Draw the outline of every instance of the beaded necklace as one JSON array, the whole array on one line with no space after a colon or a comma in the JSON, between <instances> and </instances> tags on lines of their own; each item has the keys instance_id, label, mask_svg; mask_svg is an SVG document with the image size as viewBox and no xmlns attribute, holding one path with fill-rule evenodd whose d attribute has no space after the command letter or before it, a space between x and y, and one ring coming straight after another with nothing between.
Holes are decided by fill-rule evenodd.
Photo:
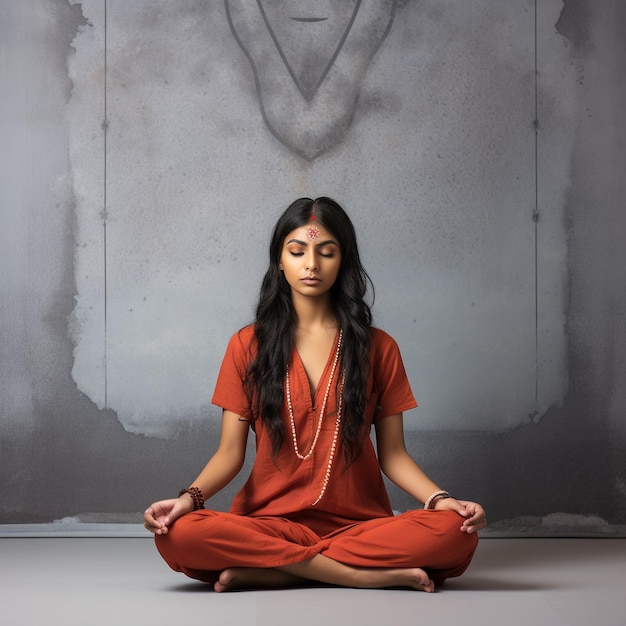
<instances>
[{"instance_id":1,"label":"beaded necklace","mask_svg":"<svg viewBox=\"0 0 626 626\"><path fill-rule=\"evenodd\" d=\"M302 460L310 458L317 444L321 429L326 406L339 358L342 341L342 332L340 329L337 347L334 358L333 363L319 416L318 423L315 435L309 451L305 454L301 453L298 445L290 389L289 368L287 367L285 376L286 380L286 394L294 451L297 457ZM319 496L312 504L313 507L321 500L327 488L335 453L340 428L343 393L342 395L345 376L343 372L339 386L339 393L335 427L324 480Z\"/></svg>"}]
</instances>

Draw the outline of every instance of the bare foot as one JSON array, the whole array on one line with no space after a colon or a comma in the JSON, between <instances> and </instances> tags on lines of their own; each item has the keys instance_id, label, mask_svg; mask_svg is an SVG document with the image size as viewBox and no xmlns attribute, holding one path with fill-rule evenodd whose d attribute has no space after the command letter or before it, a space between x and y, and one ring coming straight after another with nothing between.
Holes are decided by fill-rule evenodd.
<instances>
[{"instance_id":1,"label":"bare foot","mask_svg":"<svg viewBox=\"0 0 626 626\"><path fill-rule=\"evenodd\" d=\"M317 555L310 560L282 566L280 570L303 578L340 586L356 588L408 588L432 593L435 589L434 582L422 568L363 568L353 567L333 560L323 555Z\"/></svg>"},{"instance_id":2,"label":"bare foot","mask_svg":"<svg viewBox=\"0 0 626 626\"><path fill-rule=\"evenodd\" d=\"M434 581L430 579L427 573L422 568L394 569L361 569L355 568L357 579L353 583L355 587L370 588L407 588L430 593L435 591L435 586Z\"/></svg>"},{"instance_id":3,"label":"bare foot","mask_svg":"<svg viewBox=\"0 0 626 626\"><path fill-rule=\"evenodd\" d=\"M226 569L221 572L217 581L214 585L214 591L219 592L229 591L239 589L277 588L286 587L293 587L310 581L301 578L275 569L251 568L236 567Z\"/></svg>"},{"instance_id":4,"label":"bare foot","mask_svg":"<svg viewBox=\"0 0 626 626\"><path fill-rule=\"evenodd\" d=\"M415 568L408 570L398 570L408 577L408 585L407 586L414 589L424 591L429 593L434 592L435 588L434 581L430 579L427 573L422 568Z\"/></svg>"}]
</instances>

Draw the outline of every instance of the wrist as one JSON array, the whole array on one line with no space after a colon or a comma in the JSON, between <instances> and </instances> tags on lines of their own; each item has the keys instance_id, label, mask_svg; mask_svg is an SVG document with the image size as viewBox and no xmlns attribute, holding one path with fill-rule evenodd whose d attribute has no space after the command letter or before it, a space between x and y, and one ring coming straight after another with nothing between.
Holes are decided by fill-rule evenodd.
<instances>
[{"instance_id":1,"label":"wrist","mask_svg":"<svg viewBox=\"0 0 626 626\"><path fill-rule=\"evenodd\" d=\"M454 498L451 496L446 496L444 497L437 498L431 506L431 510L444 510L450 508L449 502Z\"/></svg>"},{"instance_id":2,"label":"wrist","mask_svg":"<svg viewBox=\"0 0 626 626\"><path fill-rule=\"evenodd\" d=\"M184 488L180 490L178 496L179 498L183 497L188 500L190 500L194 511L200 509L204 509L204 498L201 490L197 487L192 486L188 488Z\"/></svg>"},{"instance_id":3,"label":"wrist","mask_svg":"<svg viewBox=\"0 0 626 626\"><path fill-rule=\"evenodd\" d=\"M177 499L182 503L185 508L185 512L190 512L194 510L195 505L193 499L189 493L183 492Z\"/></svg>"},{"instance_id":4,"label":"wrist","mask_svg":"<svg viewBox=\"0 0 626 626\"><path fill-rule=\"evenodd\" d=\"M450 494L444 490L440 490L435 492L428 498L424 504L424 510L435 510L437 503L444 499L451 498Z\"/></svg>"}]
</instances>

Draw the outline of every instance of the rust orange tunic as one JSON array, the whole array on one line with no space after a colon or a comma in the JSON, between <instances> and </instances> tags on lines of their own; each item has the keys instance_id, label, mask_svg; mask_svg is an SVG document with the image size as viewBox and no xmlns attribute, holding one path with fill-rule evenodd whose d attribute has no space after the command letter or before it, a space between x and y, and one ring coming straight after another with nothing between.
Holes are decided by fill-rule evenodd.
<instances>
[{"instance_id":1,"label":"rust orange tunic","mask_svg":"<svg viewBox=\"0 0 626 626\"><path fill-rule=\"evenodd\" d=\"M204 510L188 514L176 521L167 535L156 537L157 547L171 567L201 580L214 581L221 570L231 566L273 567L309 559L319 553L351 565L363 567L424 567L438 585L447 577L458 575L468 566L476 545L477 537L460 531L461 519L456 513L418 510L394 517L370 437L365 436L360 457L346 469L339 439L324 496L315 505L324 484L336 422L336 389L339 367L329 393L319 438L311 456L303 461L295 455L286 401L281 414L285 430L285 439L277 457L273 457L270 437L260 420L254 420L242 384L251 353L253 329L250 325L232 337L223 360L212 402L249 420L256 437L256 455L251 475L234 500L229 513ZM385 331L373 328L365 419L368 429L378 420L411 409L416 405L396 342ZM337 345L337 337L313 398L307 376L297 351L293 351L289 368L292 406L299 450L306 455L314 439Z\"/></svg>"}]
</instances>

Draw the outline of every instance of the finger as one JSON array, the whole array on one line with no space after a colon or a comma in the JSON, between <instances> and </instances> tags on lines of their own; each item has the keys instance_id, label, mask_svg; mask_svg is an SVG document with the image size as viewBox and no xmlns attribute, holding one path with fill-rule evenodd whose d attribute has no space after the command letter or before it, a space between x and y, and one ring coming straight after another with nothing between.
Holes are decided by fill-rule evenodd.
<instances>
[{"instance_id":1,"label":"finger","mask_svg":"<svg viewBox=\"0 0 626 626\"><path fill-rule=\"evenodd\" d=\"M467 518L471 514L469 509L468 508L465 503L458 501L457 501L454 508L456 512L463 516Z\"/></svg>"},{"instance_id":2,"label":"finger","mask_svg":"<svg viewBox=\"0 0 626 626\"><path fill-rule=\"evenodd\" d=\"M151 532L160 534L163 527L163 523L155 518L155 512L152 506L144 511L144 526Z\"/></svg>"},{"instance_id":3,"label":"finger","mask_svg":"<svg viewBox=\"0 0 626 626\"><path fill-rule=\"evenodd\" d=\"M167 534L168 528L158 521L153 524L147 523L149 522L144 523L144 527L150 532L157 535L162 535Z\"/></svg>"},{"instance_id":4,"label":"finger","mask_svg":"<svg viewBox=\"0 0 626 626\"><path fill-rule=\"evenodd\" d=\"M487 526L487 523L485 518L481 516L481 517L472 518L464 521L462 525L461 530L466 532L471 533L478 531L478 530Z\"/></svg>"},{"instance_id":5,"label":"finger","mask_svg":"<svg viewBox=\"0 0 626 626\"><path fill-rule=\"evenodd\" d=\"M479 520L485 517L484 511L480 507L473 505L469 504L466 508L468 512L468 517L467 522L475 523Z\"/></svg>"},{"instance_id":6,"label":"finger","mask_svg":"<svg viewBox=\"0 0 626 626\"><path fill-rule=\"evenodd\" d=\"M478 514L472 514L470 513L468 517L464 520L463 524L467 526L476 524L480 519L482 517Z\"/></svg>"}]
</instances>

